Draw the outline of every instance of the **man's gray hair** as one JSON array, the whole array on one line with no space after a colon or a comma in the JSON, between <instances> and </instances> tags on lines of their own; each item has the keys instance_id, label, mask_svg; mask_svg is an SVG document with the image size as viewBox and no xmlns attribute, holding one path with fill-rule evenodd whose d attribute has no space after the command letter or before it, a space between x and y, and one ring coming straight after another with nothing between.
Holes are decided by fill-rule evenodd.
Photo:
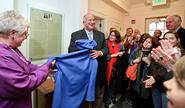
<instances>
[{"instance_id":1,"label":"man's gray hair","mask_svg":"<svg viewBox=\"0 0 185 108\"><path fill-rule=\"evenodd\" d=\"M0 14L0 34L6 34L12 30L15 30L17 32L23 32L28 25L28 22L24 20L24 18L18 11L12 10L8 10L10 11L6 11Z\"/></svg>"},{"instance_id":2,"label":"man's gray hair","mask_svg":"<svg viewBox=\"0 0 185 108\"><path fill-rule=\"evenodd\" d=\"M88 14L88 13L84 15L83 18L83 23L87 22L86 21L86 18Z\"/></svg>"},{"instance_id":3,"label":"man's gray hair","mask_svg":"<svg viewBox=\"0 0 185 108\"><path fill-rule=\"evenodd\" d=\"M85 23L87 19L87 16L91 15L94 16L94 15L90 13L86 13L83 18L83 23Z\"/></svg>"},{"instance_id":4,"label":"man's gray hair","mask_svg":"<svg viewBox=\"0 0 185 108\"><path fill-rule=\"evenodd\" d=\"M177 15L173 15L175 21L178 22L182 22L181 16Z\"/></svg>"}]
</instances>

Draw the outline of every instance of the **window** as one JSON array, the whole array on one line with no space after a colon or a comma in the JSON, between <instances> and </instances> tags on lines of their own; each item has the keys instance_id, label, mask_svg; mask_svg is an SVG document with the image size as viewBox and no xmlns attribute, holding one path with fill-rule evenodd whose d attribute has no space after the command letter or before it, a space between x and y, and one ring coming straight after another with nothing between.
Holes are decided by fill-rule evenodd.
<instances>
[{"instance_id":1,"label":"window","mask_svg":"<svg viewBox=\"0 0 185 108\"><path fill-rule=\"evenodd\" d=\"M166 28L166 24L165 26L166 22L165 24L166 18L167 17L157 17L155 18L146 18L146 30L145 31L151 35L152 37L154 32L157 28L158 29L162 31L162 37L164 33L168 31Z\"/></svg>"}]
</instances>

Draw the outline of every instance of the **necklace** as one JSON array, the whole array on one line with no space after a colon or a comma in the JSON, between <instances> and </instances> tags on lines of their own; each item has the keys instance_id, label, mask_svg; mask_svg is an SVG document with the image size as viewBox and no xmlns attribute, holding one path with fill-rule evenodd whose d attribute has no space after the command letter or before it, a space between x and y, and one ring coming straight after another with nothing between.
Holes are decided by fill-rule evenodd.
<instances>
[{"instance_id":1,"label":"necklace","mask_svg":"<svg viewBox=\"0 0 185 108\"><path fill-rule=\"evenodd\" d=\"M16 48L17 49L12 49L11 47L11 49L13 52L14 53L24 62L27 64L28 64L28 62L21 52Z\"/></svg>"}]
</instances>

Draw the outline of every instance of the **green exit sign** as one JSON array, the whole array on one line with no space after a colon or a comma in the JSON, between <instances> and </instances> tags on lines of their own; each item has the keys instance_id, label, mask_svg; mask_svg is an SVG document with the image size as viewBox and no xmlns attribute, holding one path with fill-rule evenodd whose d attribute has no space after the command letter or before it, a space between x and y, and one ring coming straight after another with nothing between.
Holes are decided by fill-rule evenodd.
<instances>
[{"instance_id":1,"label":"green exit sign","mask_svg":"<svg viewBox=\"0 0 185 108\"><path fill-rule=\"evenodd\" d=\"M152 0L152 6L155 6L164 5L168 2L165 0Z\"/></svg>"}]
</instances>

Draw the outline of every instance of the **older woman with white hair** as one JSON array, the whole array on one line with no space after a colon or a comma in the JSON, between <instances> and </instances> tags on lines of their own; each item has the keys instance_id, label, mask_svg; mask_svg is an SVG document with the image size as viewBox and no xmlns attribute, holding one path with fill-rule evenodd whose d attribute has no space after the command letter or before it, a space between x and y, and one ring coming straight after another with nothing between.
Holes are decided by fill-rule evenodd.
<instances>
[{"instance_id":1,"label":"older woman with white hair","mask_svg":"<svg viewBox=\"0 0 185 108\"><path fill-rule=\"evenodd\" d=\"M52 62L48 62L40 66L35 65L31 64L31 62L27 60L19 50L18 48L27 37L28 35L28 22L25 21L22 15L20 15L17 11L11 10L0 14L0 86L0 108L32 108L31 101L31 92L36 88L43 82L45 81L48 75L51 63Z\"/></svg>"}]
</instances>

